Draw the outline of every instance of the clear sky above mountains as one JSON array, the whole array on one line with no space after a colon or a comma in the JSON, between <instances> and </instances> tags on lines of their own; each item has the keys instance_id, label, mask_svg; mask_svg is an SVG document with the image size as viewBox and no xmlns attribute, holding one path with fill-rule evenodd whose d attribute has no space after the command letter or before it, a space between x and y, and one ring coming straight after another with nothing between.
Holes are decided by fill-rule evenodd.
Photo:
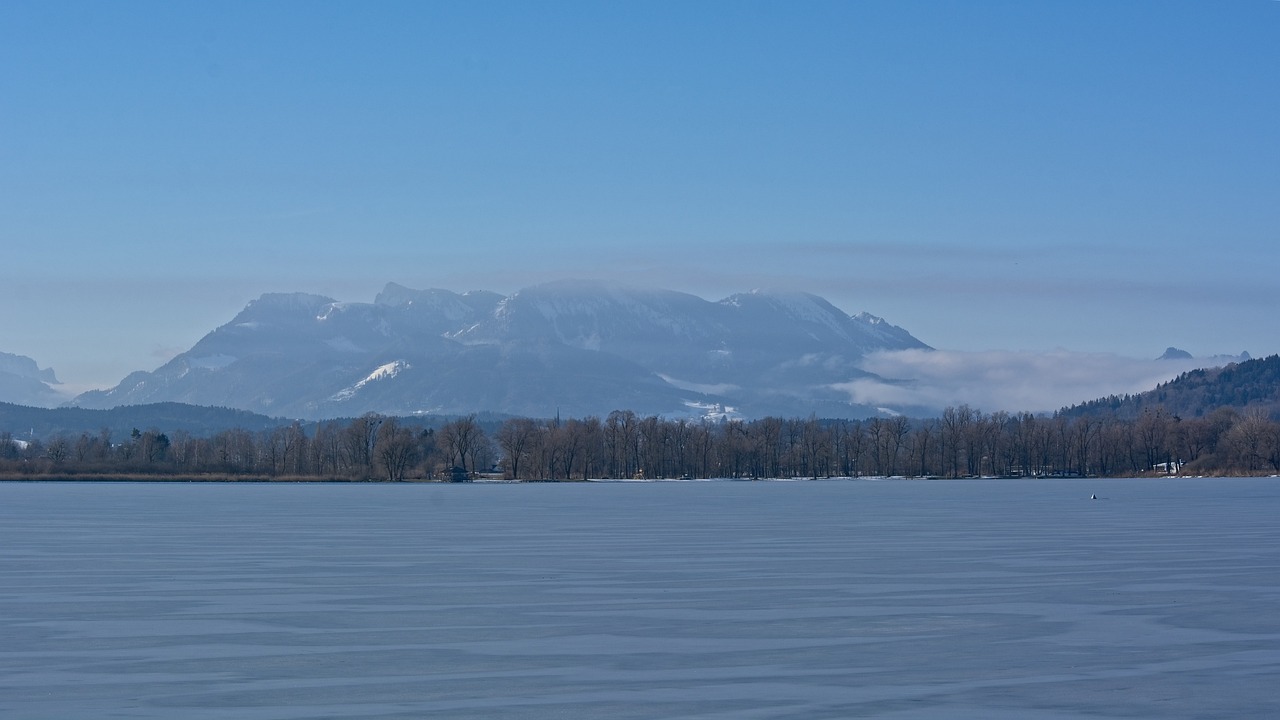
<instances>
[{"instance_id":1,"label":"clear sky above mountains","mask_svg":"<svg viewBox=\"0 0 1280 720\"><path fill-rule=\"evenodd\" d=\"M1041 352L1061 348L1153 358L1171 344L1201 354L1280 351L1277 269L1280 259L1280 2L1232 0L1224 2L459 3L7 3L0 7L0 273L0 350L29 355L75 386L110 386L131 370L152 369L267 291L304 291L369 301L383 284L506 291L557 278L620 278L715 298L761 286L813 291L852 313L872 311L944 350Z\"/></svg>"}]
</instances>

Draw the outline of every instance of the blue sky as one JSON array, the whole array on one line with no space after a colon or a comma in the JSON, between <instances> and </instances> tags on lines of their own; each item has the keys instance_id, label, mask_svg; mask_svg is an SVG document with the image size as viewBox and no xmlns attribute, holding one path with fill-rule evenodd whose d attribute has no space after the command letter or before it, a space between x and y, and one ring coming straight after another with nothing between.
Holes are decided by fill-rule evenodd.
<instances>
[{"instance_id":1,"label":"blue sky","mask_svg":"<svg viewBox=\"0 0 1280 720\"><path fill-rule=\"evenodd\" d=\"M427 3L244 2L8 3L0 6L0 246L0 350L29 355L74 386L111 386L132 370L153 369L266 291L305 291L369 301L384 283L508 292L546 280L584 277L657 285L714 299L758 286L810 290L848 311L879 314L938 348L976 353L1073 351L1153 358L1172 344L1199 354L1280 352L1280 91L1280 1L1187 2Z\"/></svg>"}]
</instances>

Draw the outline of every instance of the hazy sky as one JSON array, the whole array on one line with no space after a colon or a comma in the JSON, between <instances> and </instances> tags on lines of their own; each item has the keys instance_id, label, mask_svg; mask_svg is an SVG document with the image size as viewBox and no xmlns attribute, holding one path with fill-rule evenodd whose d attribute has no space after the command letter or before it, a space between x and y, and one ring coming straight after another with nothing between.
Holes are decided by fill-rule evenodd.
<instances>
[{"instance_id":1,"label":"hazy sky","mask_svg":"<svg viewBox=\"0 0 1280 720\"><path fill-rule=\"evenodd\" d=\"M0 19L0 350L29 355L73 386L113 385L131 370L154 368L267 291L307 291L367 302L388 280L419 288L512 290L551 279L585 277L655 285L714 298L758 287L796 288L823 295L847 311L879 314L935 347L978 353L1071 351L1153 357L1172 344L1199 354L1280 352L1280 2L1261 0L1006 2L644 2L630 3L229 2L3 3Z\"/></svg>"}]
</instances>

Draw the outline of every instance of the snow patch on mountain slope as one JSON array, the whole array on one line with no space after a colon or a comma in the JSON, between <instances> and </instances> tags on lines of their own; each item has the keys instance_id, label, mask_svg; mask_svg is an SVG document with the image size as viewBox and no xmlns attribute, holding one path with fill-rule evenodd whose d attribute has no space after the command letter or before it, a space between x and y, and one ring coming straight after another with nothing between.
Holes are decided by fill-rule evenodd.
<instances>
[{"instance_id":1,"label":"snow patch on mountain slope","mask_svg":"<svg viewBox=\"0 0 1280 720\"><path fill-rule=\"evenodd\" d=\"M316 316L316 321L327 321L337 313L340 313L353 304L346 302L331 302L322 308Z\"/></svg>"},{"instance_id":2,"label":"snow patch on mountain slope","mask_svg":"<svg viewBox=\"0 0 1280 720\"><path fill-rule=\"evenodd\" d=\"M331 399L337 401L347 400L354 396L364 387L370 383L395 377L401 372L410 368L410 364L402 360L397 360L380 366L363 379L353 385L334 394Z\"/></svg>"},{"instance_id":3,"label":"snow patch on mountain slope","mask_svg":"<svg viewBox=\"0 0 1280 720\"><path fill-rule=\"evenodd\" d=\"M366 378L357 385L361 386L370 382L395 376L401 371L411 366L405 361L398 360L383 365L378 368Z\"/></svg>"},{"instance_id":4,"label":"snow patch on mountain slope","mask_svg":"<svg viewBox=\"0 0 1280 720\"><path fill-rule=\"evenodd\" d=\"M455 332L445 332L440 336L447 339L456 341L465 345L491 345L498 344L498 340L494 338L477 337L478 331L483 327L482 323L476 323Z\"/></svg>"}]
</instances>

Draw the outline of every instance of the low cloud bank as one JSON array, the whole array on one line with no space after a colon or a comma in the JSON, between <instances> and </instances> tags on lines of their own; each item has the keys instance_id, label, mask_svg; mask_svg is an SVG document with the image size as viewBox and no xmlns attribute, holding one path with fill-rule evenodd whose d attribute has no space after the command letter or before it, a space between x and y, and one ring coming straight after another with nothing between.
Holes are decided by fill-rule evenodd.
<instances>
[{"instance_id":1,"label":"low cloud bank","mask_svg":"<svg viewBox=\"0 0 1280 720\"><path fill-rule=\"evenodd\" d=\"M858 379L834 387L849 393L852 402L881 406L934 410L964 404L988 412L1050 412L1067 406L1115 394L1136 393L1148 390L1189 370L1219 363L1199 359L1171 360L1135 359L1112 354L1060 351L1046 352L997 351L975 352L939 350L880 351L866 356L860 367L885 379Z\"/></svg>"}]
</instances>

